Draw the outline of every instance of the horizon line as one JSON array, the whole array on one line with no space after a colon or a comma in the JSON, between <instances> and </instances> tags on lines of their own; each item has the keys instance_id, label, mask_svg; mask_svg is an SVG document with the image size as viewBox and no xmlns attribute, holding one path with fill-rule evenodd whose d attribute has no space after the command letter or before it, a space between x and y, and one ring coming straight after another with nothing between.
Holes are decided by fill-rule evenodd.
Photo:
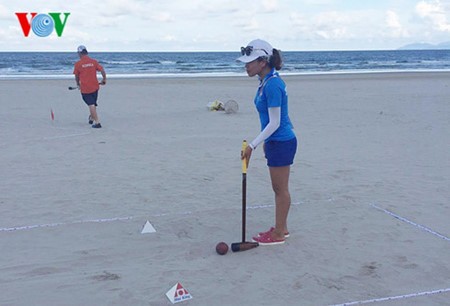
<instances>
[{"instance_id":1,"label":"horizon line","mask_svg":"<svg viewBox=\"0 0 450 306\"><path fill-rule=\"evenodd\" d=\"M239 53L239 51L231 50L190 50L146 50L148 51L140 50L112 50L107 51L103 50L97 50L95 51L89 51L89 53ZM282 52L356 52L387 51L446 51L444 50L450 51L450 48L421 48L423 49L417 48L410 49L406 48L399 48L395 49L350 49L328 50L279 50ZM34 52L45 53L76 53L76 51L46 50L0 50L0 53L30 53Z\"/></svg>"}]
</instances>

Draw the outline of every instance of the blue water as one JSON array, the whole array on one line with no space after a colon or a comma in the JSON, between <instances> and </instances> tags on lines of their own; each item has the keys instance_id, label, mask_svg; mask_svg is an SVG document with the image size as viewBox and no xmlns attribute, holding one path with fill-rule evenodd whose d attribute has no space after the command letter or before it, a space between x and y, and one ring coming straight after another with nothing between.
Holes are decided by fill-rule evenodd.
<instances>
[{"instance_id":1,"label":"blue water","mask_svg":"<svg viewBox=\"0 0 450 306\"><path fill-rule=\"evenodd\" d=\"M450 50L397 50L395 51L334 51L312 52L283 52L284 64L282 73L289 74L356 72L407 71L450 70ZM104 67L109 76L144 77L173 75L184 76L213 75L245 75L243 64L234 61L240 55L236 52L124 52L102 53L91 53L90 56L97 59ZM0 52L0 78L64 78L72 77L73 64L79 59L76 53L56 52Z\"/></svg>"}]
</instances>

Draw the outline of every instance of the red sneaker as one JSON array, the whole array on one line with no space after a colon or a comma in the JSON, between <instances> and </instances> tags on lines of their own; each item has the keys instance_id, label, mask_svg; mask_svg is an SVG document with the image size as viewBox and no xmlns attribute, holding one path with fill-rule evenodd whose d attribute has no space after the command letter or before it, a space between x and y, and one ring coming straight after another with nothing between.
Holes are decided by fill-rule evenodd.
<instances>
[{"instance_id":1,"label":"red sneaker","mask_svg":"<svg viewBox=\"0 0 450 306\"><path fill-rule=\"evenodd\" d=\"M260 236L264 236L268 234L269 233L270 233L276 229L273 227L271 227L268 231L264 232L260 232L258 235L260 238ZM289 232L285 232L285 234L284 232L285 238L289 238L290 235Z\"/></svg>"},{"instance_id":2,"label":"red sneaker","mask_svg":"<svg viewBox=\"0 0 450 306\"><path fill-rule=\"evenodd\" d=\"M259 245L273 245L284 244L285 242L285 238L279 239L280 240L276 239L272 238L272 237L269 232L269 234L263 235L264 236L253 237L253 241L259 243Z\"/></svg>"}]
</instances>

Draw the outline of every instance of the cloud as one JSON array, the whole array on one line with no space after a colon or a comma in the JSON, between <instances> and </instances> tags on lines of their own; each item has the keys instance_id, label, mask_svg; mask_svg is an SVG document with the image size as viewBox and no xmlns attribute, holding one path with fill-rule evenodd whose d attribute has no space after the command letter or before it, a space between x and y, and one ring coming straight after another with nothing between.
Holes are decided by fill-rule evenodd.
<instances>
[{"instance_id":1,"label":"cloud","mask_svg":"<svg viewBox=\"0 0 450 306\"><path fill-rule=\"evenodd\" d=\"M268 13L272 13L277 11L278 9L278 0L264 0L262 4L263 4L264 11Z\"/></svg>"},{"instance_id":2,"label":"cloud","mask_svg":"<svg viewBox=\"0 0 450 306\"><path fill-rule=\"evenodd\" d=\"M234 24L237 27L245 31L253 31L261 29L258 21L255 17L250 18L252 19L247 19L244 21L240 21Z\"/></svg>"},{"instance_id":3,"label":"cloud","mask_svg":"<svg viewBox=\"0 0 450 306\"><path fill-rule=\"evenodd\" d=\"M386 22L388 27L390 28L397 29L402 27L397 14L393 11L387 11L386 14Z\"/></svg>"},{"instance_id":4,"label":"cloud","mask_svg":"<svg viewBox=\"0 0 450 306\"><path fill-rule=\"evenodd\" d=\"M6 18L10 17L10 12L6 7L1 4L0 5L0 19Z\"/></svg>"},{"instance_id":5,"label":"cloud","mask_svg":"<svg viewBox=\"0 0 450 306\"><path fill-rule=\"evenodd\" d=\"M290 14L290 20L293 26L303 37L307 37L311 39L337 40L352 39L361 34L365 35L364 30L369 20L370 13L359 11L348 12L330 11L325 11L313 15L294 12Z\"/></svg>"},{"instance_id":6,"label":"cloud","mask_svg":"<svg viewBox=\"0 0 450 306\"><path fill-rule=\"evenodd\" d=\"M430 3L426 1L420 1L416 6L416 11L419 16L423 18L430 17L436 14L439 14L440 12L439 6L439 2Z\"/></svg>"},{"instance_id":7,"label":"cloud","mask_svg":"<svg viewBox=\"0 0 450 306\"><path fill-rule=\"evenodd\" d=\"M142 5L138 2L134 1L108 0L103 0L100 7L100 4L98 4L99 9L96 11L100 14L98 15L115 18L121 16L125 16L133 14L139 12L143 9Z\"/></svg>"},{"instance_id":8,"label":"cloud","mask_svg":"<svg viewBox=\"0 0 450 306\"><path fill-rule=\"evenodd\" d=\"M171 35L167 35L163 37L162 40L166 42L173 42L177 41L177 38L175 36Z\"/></svg>"},{"instance_id":9,"label":"cloud","mask_svg":"<svg viewBox=\"0 0 450 306\"><path fill-rule=\"evenodd\" d=\"M151 18L156 21L161 22L172 22L174 19L172 15L170 13L166 12L158 12L151 14Z\"/></svg>"},{"instance_id":10,"label":"cloud","mask_svg":"<svg viewBox=\"0 0 450 306\"><path fill-rule=\"evenodd\" d=\"M439 31L446 32L450 32L450 24L447 19L447 14L449 14L449 10L450 6L449 4L443 4L438 0L432 1L420 1L416 6L416 13L422 18L431 22L435 29Z\"/></svg>"},{"instance_id":11,"label":"cloud","mask_svg":"<svg viewBox=\"0 0 450 306\"><path fill-rule=\"evenodd\" d=\"M351 23L350 20L353 18L349 18L350 16L339 12L333 11L318 14L313 20L314 24L316 25L316 29L315 33L320 37L327 39L334 39L349 38L351 34L348 28Z\"/></svg>"},{"instance_id":12,"label":"cloud","mask_svg":"<svg viewBox=\"0 0 450 306\"><path fill-rule=\"evenodd\" d=\"M388 10L386 13L386 25L389 31L388 36L400 38L398 37L408 37L409 35L408 31L402 25L399 18L398 14L394 11Z\"/></svg>"},{"instance_id":13,"label":"cloud","mask_svg":"<svg viewBox=\"0 0 450 306\"><path fill-rule=\"evenodd\" d=\"M332 10L320 10L316 12L304 12L298 11L290 12L289 19L292 31L284 37L296 48L295 44L303 48L318 50L322 49L335 50L370 49L385 49L396 48L401 45L403 41L410 38L412 29L406 21L410 20L409 16L413 13L414 6L412 6L410 11L398 13L391 9L384 10L369 8L360 9Z\"/></svg>"},{"instance_id":14,"label":"cloud","mask_svg":"<svg viewBox=\"0 0 450 306\"><path fill-rule=\"evenodd\" d=\"M367 1L307 0L261 0L253 1L231 0L193 0L189 1L177 0L168 1L148 0L110 0L94 1L82 0L71 2L56 0L38 0L32 1L18 0L8 2L0 1L0 42L3 49L32 50L72 50L77 44L84 43L97 50L101 49L166 51L183 49L190 50L234 50L239 46L257 37L265 39L281 49L298 50L318 50L383 49L395 48L411 41L429 41L435 43L447 40L450 29L450 0L384 0L374 3ZM71 12L63 36L59 38L51 36L47 40L34 37L24 38L14 12L21 10L41 12L58 11Z\"/></svg>"}]
</instances>

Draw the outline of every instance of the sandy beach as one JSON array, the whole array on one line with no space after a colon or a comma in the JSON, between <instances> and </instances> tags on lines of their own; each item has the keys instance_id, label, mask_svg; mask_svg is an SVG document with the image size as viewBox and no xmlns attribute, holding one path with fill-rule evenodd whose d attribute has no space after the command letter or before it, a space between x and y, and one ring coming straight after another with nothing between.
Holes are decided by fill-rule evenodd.
<instances>
[{"instance_id":1,"label":"sandy beach","mask_svg":"<svg viewBox=\"0 0 450 306\"><path fill-rule=\"evenodd\" d=\"M252 102L258 79L246 77L111 79L100 90L98 111L103 129L93 129L87 124L88 111L77 91L66 90L74 80L0 80L0 250L0 305L172 305L165 293L178 282L192 295L192 299L178 305L291 305L312 306L372 304L377 305L449 305L450 297L450 101L450 72L385 73L285 76L289 95L290 116L296 129L299 147L290 181L292 204L289 217L290 236L284 245L259 247L242 253L215 254L215 245L222 240L229 244L241 240L241 175L240 152L242 139L254 139L259 129L259 121ZM261 148L254 152L247 175L247 239L273 225L274 205L269 175ZM206 104L217 99L224 102L232 98L240 104L237 114L207 111ZM140 234L147 219L154 227L157 233Z\"/></svg>"}]
</instances>

